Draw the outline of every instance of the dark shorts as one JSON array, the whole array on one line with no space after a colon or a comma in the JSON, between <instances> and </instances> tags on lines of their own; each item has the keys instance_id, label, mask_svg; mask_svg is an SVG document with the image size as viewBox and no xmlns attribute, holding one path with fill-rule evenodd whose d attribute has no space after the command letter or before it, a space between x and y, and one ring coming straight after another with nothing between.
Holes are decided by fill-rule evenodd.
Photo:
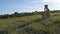
<instances>
[{"instance_id":1,"label":"dark shorts","mask_svg":"<svg viewBox=\"0 0 60 34\"><path fill-rule=\"evenodd\" d=\"M48 18L48 16L42 16L43 20L44 19Z\"/></svg>"}]
</instances>

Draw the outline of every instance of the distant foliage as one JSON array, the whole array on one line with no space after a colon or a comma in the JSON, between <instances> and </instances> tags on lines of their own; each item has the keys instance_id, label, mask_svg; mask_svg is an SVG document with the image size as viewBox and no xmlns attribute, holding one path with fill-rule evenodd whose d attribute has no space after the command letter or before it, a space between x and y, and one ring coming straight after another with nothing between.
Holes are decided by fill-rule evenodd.
<instances>
[{"instance_id":1,"label":"distant foliage","mask_svg":"<svg viewBox=\"0 0 60 34\"><path fill-rule=\"evenodd\" d=\"M25 12L27 13L22 13L14 12L14 14L8 15L10 14L0 15L0 19L4 19L9 18L18 17L29 16L37 14L38 13L32 12L33 13L29 13ZM36 12L37 12L37 11L36 10Z\"/></svg>"},{"instance_id":2,"label":"distant foliage","mask_svg":"<svg viewBox=\"0 0 60 34\"><path fill-rule=\"evenodd\" d=\"M28 13L27 12L23 13L13 12L15 13L10 15L8 14L0 15L0 19L4 19L9 18L18 17L29 16L37 14L38 15L42 15L42 12L34 11L36 12ZM58 12L59 13L60 11L59 11L53 10L55 11L51 11L51 13L55 13ZM54 14L54 16L55 16L55 15ZM60 15L60 14L59 14L59 15Z\"/></svg>"}]
</instances>

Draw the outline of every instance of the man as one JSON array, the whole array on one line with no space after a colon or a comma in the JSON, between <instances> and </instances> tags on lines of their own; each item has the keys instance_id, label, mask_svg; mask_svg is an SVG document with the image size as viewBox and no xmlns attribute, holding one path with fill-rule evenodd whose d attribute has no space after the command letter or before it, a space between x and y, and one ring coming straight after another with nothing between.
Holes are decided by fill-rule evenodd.
<instances>
[{"instance_id":1,"label":"man","mask_svg":"<svg viewBox=\"0 0 60 34\"><path fill-rule=\"evenodd\" d=\"M42 18L45 19L50 17L50 12L48 8L48 5L45 5L44 8L44 13L43 11L42 15L43 13Z\"/></svg>"}]
</instances>

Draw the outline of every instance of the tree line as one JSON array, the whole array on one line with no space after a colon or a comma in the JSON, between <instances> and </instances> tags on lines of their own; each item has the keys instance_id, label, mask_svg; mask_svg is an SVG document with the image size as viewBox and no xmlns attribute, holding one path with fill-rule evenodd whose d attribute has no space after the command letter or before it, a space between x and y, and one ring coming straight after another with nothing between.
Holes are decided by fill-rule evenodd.
<instances>
[{"instance_id":1,"label":"tree line","mask_svg":"<svg viewBox=\"0 0 60 34\"><path fill-rule=\"evenodd\" d=\"M9 14L11 15L8 14L0 15L0 19L4 19L8 18L19 17L27 16L36 15L34 14L42 15L42 12L44 11L37 12L39 11L34 11L36 12L28 13L29 12L22 13L14 12L14 14ZM52 13L60 12L60 10L55 10L53 11L49 11Z\"/></svg>"},{"instance_id":2,"label":"tree line","mask_svg":"<svg viewBox=\"0 0 60 34\"><path fill-rule=\"evenodd\" d=\"M29 16L34 15L38 13L41 13L36 11L31 13L24 12L26 13L22 13L14 12L14 14L9 14L11 15L8 14L0 15L0 19L4 19L9 18L18 17Z\"/></svg>"}]
</instances>

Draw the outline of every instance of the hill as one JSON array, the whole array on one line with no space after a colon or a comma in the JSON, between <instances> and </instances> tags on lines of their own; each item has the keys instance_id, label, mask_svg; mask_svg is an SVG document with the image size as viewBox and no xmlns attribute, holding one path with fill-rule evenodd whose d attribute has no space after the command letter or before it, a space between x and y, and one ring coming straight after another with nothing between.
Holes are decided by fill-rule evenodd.
<instances>
[{"instance_id":1,"label":"hill","mask_svg":"<svg viewBox=\"0 0 60 34\"><path fill-rule=\"evenodd\" d=\"M58 13L53 13L54 15L51 14L51 17L48 19L41 19L41 15L39 14L32 15L28 16L21 17L17 17L5 19L0 19L0 34L3 34L1 33L6 34L60 34L60 21L59 17L60 19L60 14ZM58 14L59 14L59 15L58 16Z\"/></svg>"}]
</instances>

